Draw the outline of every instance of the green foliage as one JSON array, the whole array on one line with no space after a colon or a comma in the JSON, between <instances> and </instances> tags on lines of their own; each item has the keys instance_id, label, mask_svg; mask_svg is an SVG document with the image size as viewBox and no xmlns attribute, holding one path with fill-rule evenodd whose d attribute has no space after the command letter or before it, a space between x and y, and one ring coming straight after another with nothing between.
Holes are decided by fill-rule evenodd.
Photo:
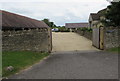
<instances>
[{"instance_id":1,"label":"green foliage","mask_svg":"<svg viewBox=\"0 0 120 81\"><path fill-rule=\"evenodd\" d=\"M108 8L106 13L105 16L106 19L103 21L101 22L105 22L103 23L107 26L120 26L120 8L119 10L120 6L120 1L118 2L112 2L110 3L112 4L107 7Z\"/></svg>"},{"instance_id":2,"label":"green foliage","mask_svg":"<svg viewBox=\"0 0 120 81\"><path fill-rule=\"evenodd\" d=\"M51 23L50 23L49 19L45 19L41 21L45 22L48 26L50 26Z\"/></svg>"},{"instance_id":3,"label":"green foliage","mask_svg":"<svg viewBox=\"0 0 120 81\"><path fill-rule=\"evenodd\" d=\"M55 22L50 22L49 19L45 19L41 21L45 22L49 27L55 27L57 26L53 23Z\"/></svg>"},{"instance_id":4,"label":"green foliage","mask_svg":"<svg viewBox=\"0 0 120 81\"><path fill-rule=\"evenodd\" d=\"M107 51L112 52L116 52L116 53L120 52L120 47L116 48L107 49Z\"/></svg>"},{"instance_id":5,"label":"green foliage","mask_svg":"<svg viewBox=\"0 0 120 81\"><path fill-rule=\"evenodd\" d=\"M59 27L61 26L57 27L55 27L59 29L59 30L55 32L69 32L69 29L66 29L65 26Z\"/></svg>"},{"instance_id":6,"label":"green foliage","mask_svg":"<svg viewBox=\"0 0 120 81\"><path fill-rule=\"evenodd\" d=\"M43 58L49 55L48 53L39 53L35 52L23 51L13 51L15 52L9 51L5 51L7 52L3 52L2 57L2 70L3 68L2 72L3 70L2 75L3 77L8 76L15 73L20 71L20 70L24 69L29 66L39 61ZM8 67L9 66L13 66L14 68L14 70L12 71L6 71L6 67Z\"/></svg>"},{"instance_id":7,"label":"green foliage","mask_svg":"<svg viewBox=\"0 0 120 81\"><path fill-rule=\"evenodd\" d=\"M92 28L88 28L87 31L92 32Z\"/></svg>"},{"instance_id":8,"label":"green foliage","mask_svg":"<svg viewBox=\"0 0 120 81\"><path fill-rule=\"evenodd\" d=\"M92 32L92 28L88 28L84 27L85 28L80 28L77 30L85 31Z\"/></svg>"}]
</instances>

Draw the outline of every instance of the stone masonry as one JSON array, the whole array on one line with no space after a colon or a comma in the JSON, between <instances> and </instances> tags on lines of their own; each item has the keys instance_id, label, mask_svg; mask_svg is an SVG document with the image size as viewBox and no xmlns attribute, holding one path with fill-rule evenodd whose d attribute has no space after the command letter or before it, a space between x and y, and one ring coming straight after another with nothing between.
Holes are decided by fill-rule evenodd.
<instances>
[{"instance_id":1,"label":"stone masonry","mask_svg":"<svg viewBox=\"0 0 120 81\"><path fill-rule=\"evenodd\" d=\"M105 27L104 34L104 49L114 48L115 47L119 47L120 45L119 39L120 33L119 34L120 30L119 27Z\"/></svg>"},{"instance_id":2,"label":"stone masonry","mask_svg":"<svg viewBox=\"0 0 120 81\"><path fill-rule=\"evenodd\" d=\"M85 31L79 30L74 31L82 36L86 37L87 39L92 40L92 32Z\"/></svg>"},{"instance_id":3,"label":"stone masonry","mask_svg":"<svg viewBox=\"0 0 120 81\"><path fill-rule=\"evenodd\" d=\"M19 31L14 30L10 31L2 31L2 50L5 51L30 51L45 52L50 52L52 50L52 46L51 41L52 41L50 33L51 35L51 29L49 28L35 28L37 29L22 30L17 30Z\"/></svg>"}]
</instances>

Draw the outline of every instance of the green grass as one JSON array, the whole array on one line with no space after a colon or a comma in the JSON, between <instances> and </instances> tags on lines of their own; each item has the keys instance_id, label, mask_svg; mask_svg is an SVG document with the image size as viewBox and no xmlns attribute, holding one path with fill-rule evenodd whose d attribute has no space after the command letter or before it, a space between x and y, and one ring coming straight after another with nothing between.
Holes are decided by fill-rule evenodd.
<instances>
[{"instance_id":1,"label":"green grass","mask_svg":"<svg viewBox=\"0 0 120 81\"><path fill-rule=\"evenodd\" d=\"M111 52L115 52L118 53L119 52L120 54L120 47L116 48L107 49L107 51Z\"/></svg>"},{"instance_id":2,"label":"green grass","mask_svg":"<svg viewBox=\"0 0 120 81\"><path fill-rule=\"evenodd\" d=\"M37 62L38 62L45 57L49 55L48 53L39 53L35 52L23 51L17 51L13 52L9 51L10 52L7 51L5 52L3 52L2 55L2 77L5 77L16 73L19 72L19 71L24 69L28 67ZM13 66L14 68L14 70L12 71L6 71L6 67L8 67L9 66Z\"/></svg>"}]
</instances>

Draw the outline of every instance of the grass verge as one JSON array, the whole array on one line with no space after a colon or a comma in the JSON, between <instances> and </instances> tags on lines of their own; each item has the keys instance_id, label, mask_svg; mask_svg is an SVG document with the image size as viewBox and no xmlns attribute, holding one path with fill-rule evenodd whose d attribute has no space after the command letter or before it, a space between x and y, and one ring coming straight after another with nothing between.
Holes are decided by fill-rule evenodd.
<instances>
[{"instance_id":1,"label":"grass verge","mask_svg":"<svg viewBox=\"0 0 120 81\"><path fill-rule=\"evenodd\" d=\"M21 70L22 70L28 67L37 62L38 62L45 57L49 55L48 53L40 53L36 52L22 51L13 51L15 52L10 51L6 51L2 53L2 77L6 77L10 75L14 74L20 71ZM14 67L13 71L8 71L5 69L9 66L13 66Z\"/></svg>"},{"instance_id":2,"label":"grass verge","mask_svg":"<svg viewBox=\"0 0 120 81\"><path fill-rule=\"evenodd\" d=\"M120 47L116 48L112 48L106 50L110 52L120 53Z\"/></svg>"}]
</instances>

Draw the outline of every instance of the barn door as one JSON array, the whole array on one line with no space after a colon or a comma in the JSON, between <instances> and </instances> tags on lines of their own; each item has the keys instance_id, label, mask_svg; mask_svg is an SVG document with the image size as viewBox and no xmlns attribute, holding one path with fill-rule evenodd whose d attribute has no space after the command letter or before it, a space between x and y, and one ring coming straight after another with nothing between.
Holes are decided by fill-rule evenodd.
<instances>
[{"instance_id":1,"label":"barn door","mask_svg":"<svg viewBox=\"0 0 120 81\"><path fill-rule=\"evenodd\" d=\"M100 27L100 49L104 49L104 28L102 27Z\"/></svg>"}]
</instances>

